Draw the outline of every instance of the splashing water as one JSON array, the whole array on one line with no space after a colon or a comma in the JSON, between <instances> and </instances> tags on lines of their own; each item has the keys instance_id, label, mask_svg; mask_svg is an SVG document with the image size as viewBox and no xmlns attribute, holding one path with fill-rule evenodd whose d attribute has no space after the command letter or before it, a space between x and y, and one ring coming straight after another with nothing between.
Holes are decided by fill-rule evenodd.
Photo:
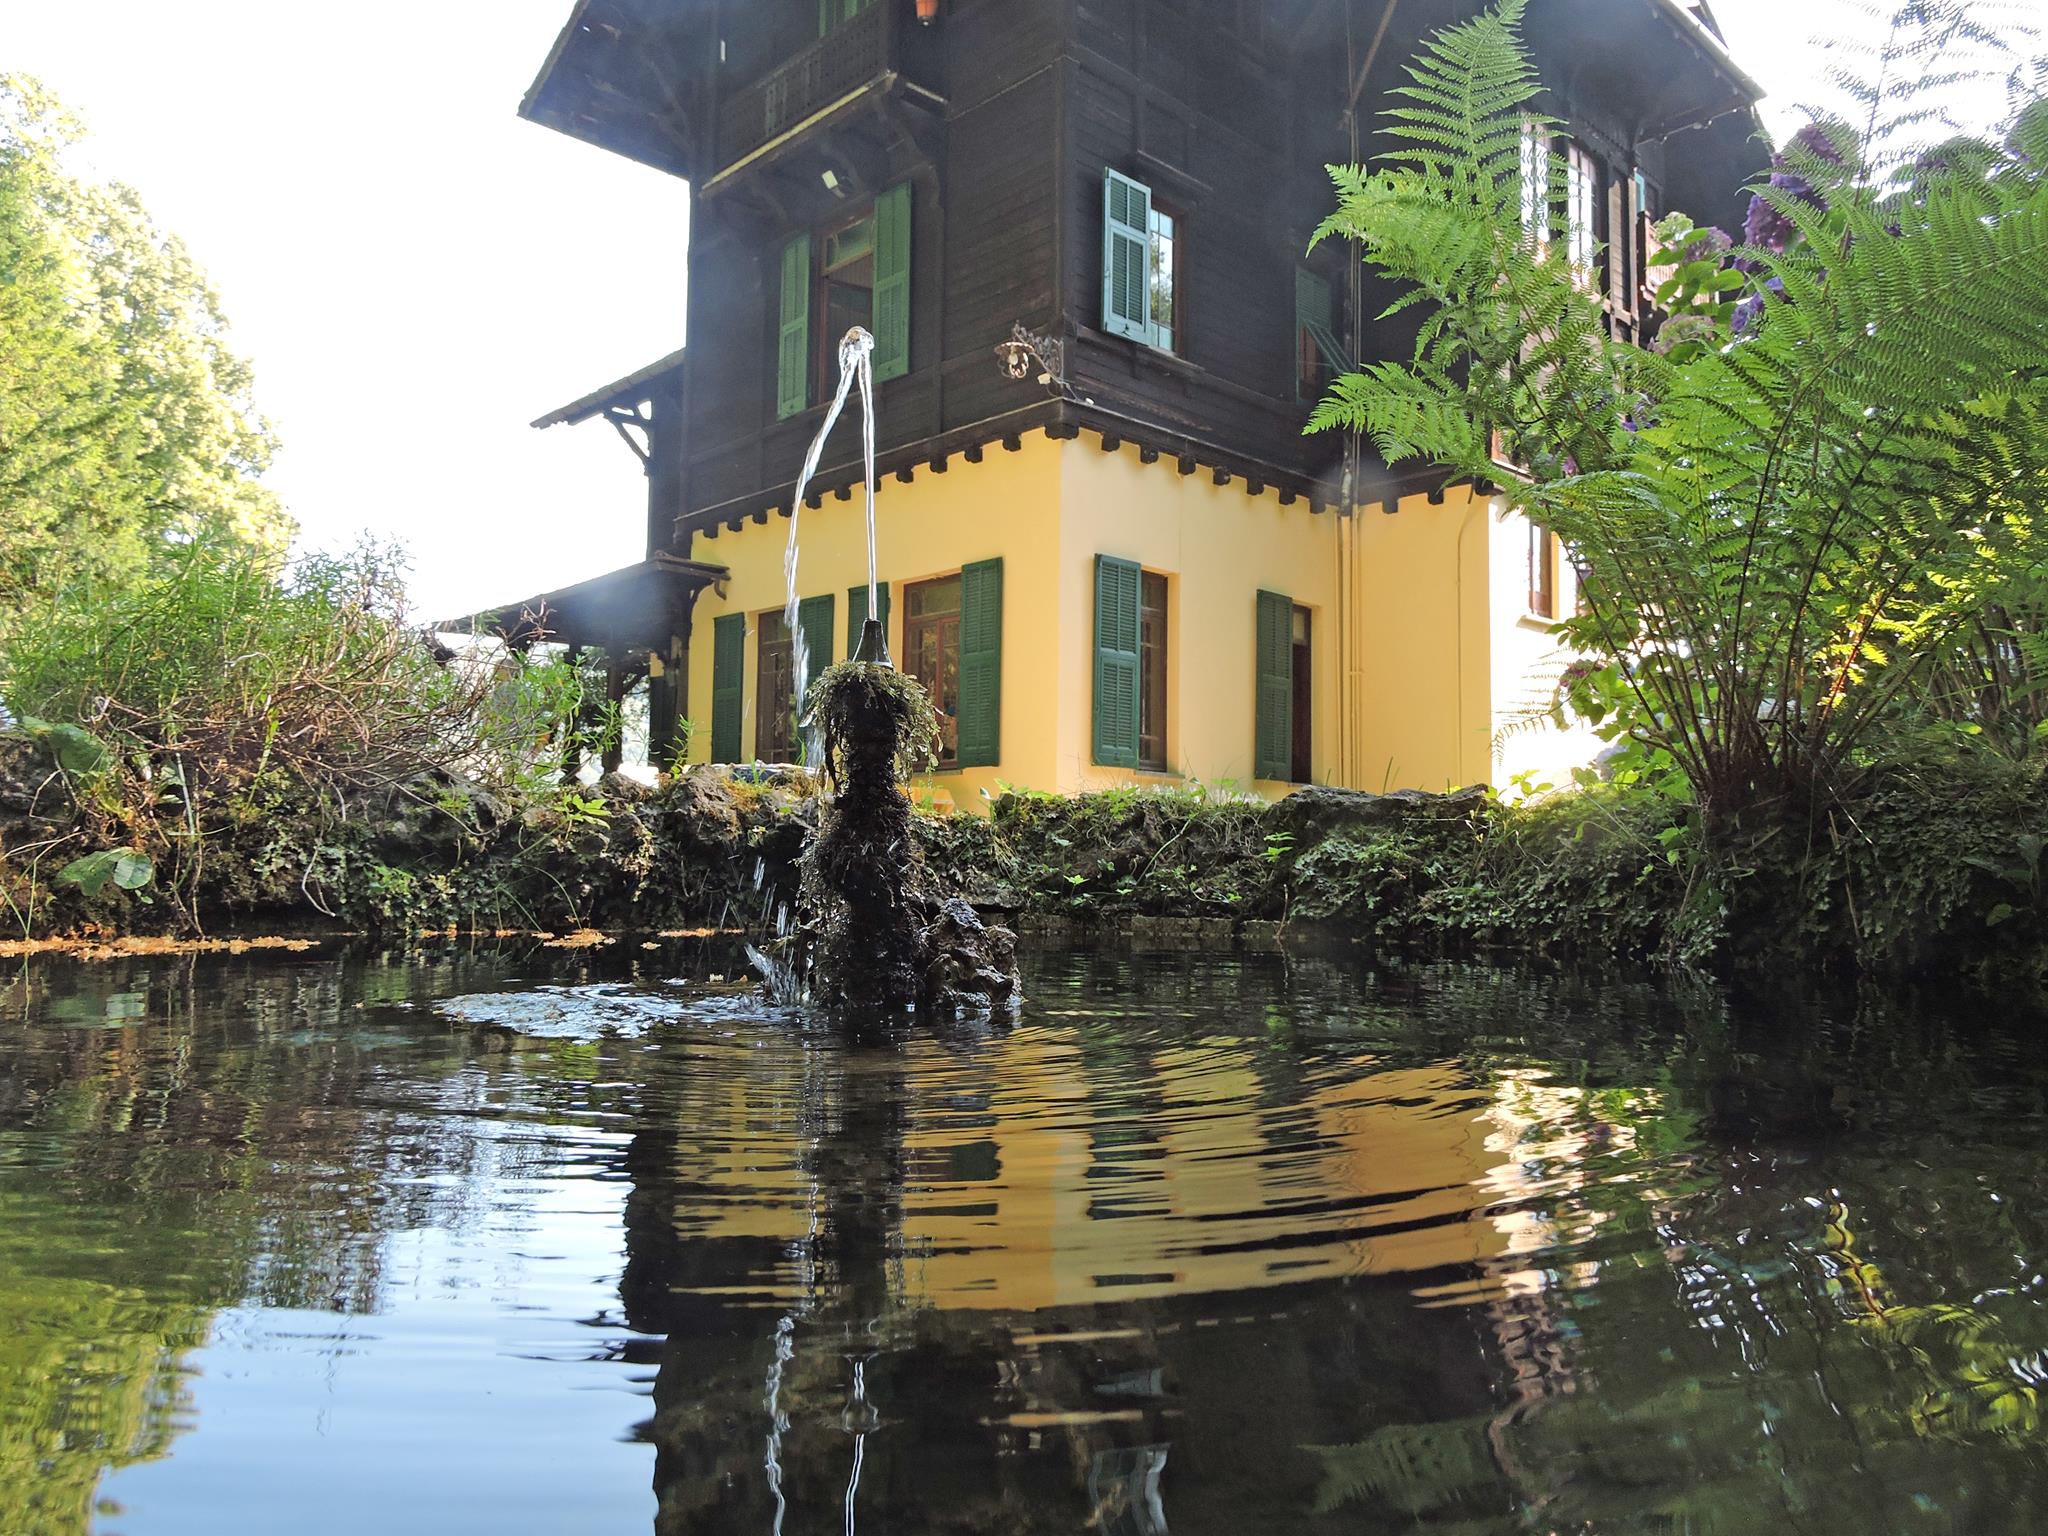
<instances>
[{"instance_id":1,"label":"splashing water","mask_svg":"<svg viewBox=\"0 0 2048 1536\"><path fill-rule=\"evenodd\" d=\"M877 617L875 427L872 369L873 336L859 325L849 330L838 345L839 383L823 422L806 455L792 495L789 536L785 556L786 601L785 622L792 646L793 690L801 729L805 732L805 761L814 765L822 761L822 732L804 708L811 674L807 636L800 621L800 597L798 585L799 525L808 486L818 467L827 440L841 413L854 382L859 384L862 408L862 439L868 573L868 615Z\"/></svg>"}]
</instances>

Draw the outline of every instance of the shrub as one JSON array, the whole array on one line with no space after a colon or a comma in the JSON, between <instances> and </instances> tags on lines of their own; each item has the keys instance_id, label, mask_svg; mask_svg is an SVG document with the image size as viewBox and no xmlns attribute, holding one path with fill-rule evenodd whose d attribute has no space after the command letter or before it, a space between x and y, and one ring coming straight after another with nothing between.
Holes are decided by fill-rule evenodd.
<instances>
[{"instance_id":1,"label":"shrub","mask_svg":"<svg viewBox=\"0 0 2048 1536\"><path fill-rule=\"evenodd\" d=\"M210 845L244 834L317 845L318 831L372 805L408 800L446 815L467 802L442 790L450 778L528 792L560 770L564 725L582 710L584 681L571 666L450 664L407 624L399 567L391 553L368 545L342 558L314 557L281 574L274 557L239 541L200 539L172 548L159 574L109 591L75 589L0 637L0 700L47 739L87 819L81 841L148 857L185 922L197 928L199 882Z\"/></svg>"}]
</instances>

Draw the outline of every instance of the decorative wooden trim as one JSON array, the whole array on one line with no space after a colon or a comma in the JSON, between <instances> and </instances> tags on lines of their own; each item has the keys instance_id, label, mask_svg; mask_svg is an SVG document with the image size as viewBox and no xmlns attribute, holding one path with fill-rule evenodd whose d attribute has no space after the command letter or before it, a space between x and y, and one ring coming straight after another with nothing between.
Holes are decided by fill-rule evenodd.
<instances>
[{"instance_id":1,"label":"decorative wooden trim","mask_svg":"<svg viewBox=\"0 0 2048 1536\"><path fill-rule=\"evenodd\" d=\"M1161 456L1160 450L1156 447L1148 444L1140 445L1139 457L1142 464L1150 465L1158 462Z\"/></svg>"},{"instance_id":2,"label":"decorative wooden trim","mask_svg":"<svg viewBox=\"0 0 2048 1536\"><path fill-rule=\"evenodd\" d=\"M978 444L970 444L962 450L962 456L969 464L977 464L983 461L983 447Z\"/></svg>"},{"instance_id":3,"label":"decorative wooden trim","mask_svg":"<svg viewBox=\"0 0 2048 1536\"><path fill-rule=\"evenodd\" d=\"M1123 440L1119 435L1111 432L1104 432L1101 436L1101 441L1100 445L1103 452L1113 454L1120 450Z\"/></svg>"}]
</instances>

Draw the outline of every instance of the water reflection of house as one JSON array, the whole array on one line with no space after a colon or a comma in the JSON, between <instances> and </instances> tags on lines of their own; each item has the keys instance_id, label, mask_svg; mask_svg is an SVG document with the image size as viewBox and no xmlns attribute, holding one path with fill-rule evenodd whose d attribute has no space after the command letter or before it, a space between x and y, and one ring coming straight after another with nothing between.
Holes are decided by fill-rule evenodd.
<instances>
[{"instance_id":1,"label":"water reflection of house","mask_svg":"<svg viewBox=\"0 0 2048 1536\"><path fill-rule=\"evenodd\" d=\"M1434 788L1498 777L1497 729L1520 709L1549 700L1560 661L1548 625L1572 609L1572 573L1550 537L1475 497L1300 431L1313 403L1352 360L1404 355L1412 339L1332 244L1304 254L1333 197L1323 166L1357 158L1423 34L1471 12L1444 0L1087 0L1075 5L987 0L579 0L521 108L528 118L686 181L691 233L688 254L634 253L635 270L687 280L689 346L537 422L611 421L648 470L647 557L640 565L529 602L561 639L615 651L615 685L651 673L657 750L701 762L784 758L795 750L782 556L797 470L832 393L837 339L856 322L876 336L881 471L879 608L894 654L933 690L948 723L938 794L965 806L998 781L1069 791L1174 773L1282 790L1295 781ZM1527 20L1572 188L1562 226L1622 339L1647 332L1653 219L1673 207L1724 222L1757 158L1749 83L1725 55L1704 2L1534 0ZM800 629L815 663L845 655L870 602L851 430L829 448L804 527Z\"/></svg>"}]
</instances>

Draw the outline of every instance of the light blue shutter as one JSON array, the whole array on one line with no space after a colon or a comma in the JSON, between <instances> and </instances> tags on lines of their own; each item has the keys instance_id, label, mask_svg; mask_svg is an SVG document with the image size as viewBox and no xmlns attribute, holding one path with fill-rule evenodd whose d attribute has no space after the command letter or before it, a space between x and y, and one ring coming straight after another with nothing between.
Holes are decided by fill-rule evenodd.
<instances>
[{"instance_id":1,"label":"light blue shutter","mask_svg":"<svg viewBox=\"0 0 2048 1536\"><path fill-rule=\"evenodd\" d=\"M1138 763L1140 728L1140 601L1141 567L1129 561L1098 555L1096 563L1096 613L1094 703L1094 760L1097 764L1135 768Z\"/></svg>"},{"instance_id":2,"label":"light blue shutter","mask_svg":"<svg viewBox=\"0 0 2048 1536\"><path fill-rule=\"evenodd\" d=\"M877 201L875 209L875 241L873 311L874 332L873 377L878 382L906 375L910 365L912 187L908 181L889 188Z\"/></svg>"},{"instance_id":3,"label":"light blue shutter","mask_svg":"<svg viewBox=\"0 0 2048 1536\"><path fill-rule=\"evenodd\" d=\"M744 671L745 615L736 613L718 616L714 622L712 701L712 762L729 764L741 761L741 724L744 702L743 679Z\"/></svg>"},{"instance_id":4,"label":"light blue shutter","mask_svg":"<svg viewBox=\"0 0 2048 1536\"><path fill-rule=\"evenodd\" d=\"M808 329L810 305L811 235L804 233L792 238L783 248L781 265L778 364L778 419L786 419L804 411L809 404L810 354Z\"/></svg>"},{"instance_id":5,"label":"light blue shutter","mask_svg":"<svg viewBox=\"0 0 2048 1536\"><path fill-rule=\"evenodd\" d=\"M1000 759L1000 723L1003 605L1003 564L997 559L964 566L962 574L957 762L962 767L997 766Z\"/></svg>"},{"instance_id":6,"label":"light blue shutter","mask_svg":"<svg viewBox=\"0 0 2048 1536\"><path fill-rule=\"evenodd\" d=\"M1254 776L1260 779L1287 780L1292 777L1293 729L1291 714L1293 699L1293 602L1285 595L1260 590L1257 595L1256 640L1255 749Z\"/></svg>"},{"instance_id":7,"label":"light blue shutter","mask_svg":"<svg viewBox=\"0 0 2048 1536\"><path fill-rule=\"evenodd\" d=\"M1144 185L1114 171L1105 171L1104 186L1103 328L1107 333L1156 345L1157 335L1150 314L1151 191Z\"/></svg>"}]
</instances>

